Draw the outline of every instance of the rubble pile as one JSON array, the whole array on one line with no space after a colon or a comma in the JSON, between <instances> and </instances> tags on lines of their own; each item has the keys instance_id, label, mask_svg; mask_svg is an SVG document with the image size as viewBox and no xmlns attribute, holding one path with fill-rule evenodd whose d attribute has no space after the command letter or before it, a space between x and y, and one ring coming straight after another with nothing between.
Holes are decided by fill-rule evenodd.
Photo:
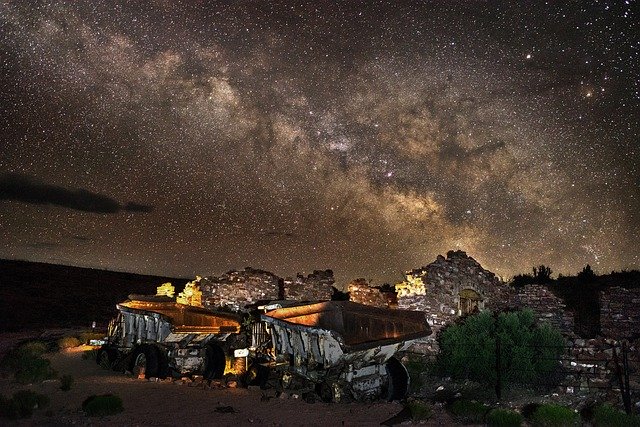
<instances>
[{"instance_id":1,"label":"rubble pile","mask_svg":"<svg viewBox=\"0 0 640 427\"><path fill-rule=\"evenodd\" d=\"M312 274L305 276L298 274L295 279L289 278L284 279L283 284L283 295L286 300L308 301L331 300L332 288L335 282L332 270L328 269L326 270L314 270Z\"/></svg>"},{"instance_id":2,"label":"rubble pile","mask_svg":"<svg viewBox=\"0 0 640 427\"><path fill-rule=\"evenodd\" d=\"M382 291L377 288L369 286L365 279L357 279L348 284L347 290L349 294L349 300L353 302L378 307L385 308L389 308L389 302Z\"/></svg>"},{"instance_id":3,"label":"rubble pile","mask_svg":"<svg viewBox=\"0 0 640 427\"><path fill-rule=\"evenodd\" d=\"M512 298L511 305L516 308L527 308L532 310L535 316L538 321L547 322L559 329L563 334L568 335L573 334L574 326L574 319L572 313L567 310L561 298L557 297L548 289L541 285L528 285L521 289Z\"/></svg>"},{"instance_id":4,"label":"rubble pile","mask_svg":"<svg viewBox=\"0 0 640 427\"><path fill-rule=\"evenodd\" d=\"M263 300L276 300L280 298L279 278L270 272L248 267L240 271L235 270L230 271L218 277L205 277L200 280L200 290L202 293L202 302L205 308L213 309L224 308L235 310L244 310L247 306Z\"/></svg>"},{"instance_id":5,"label":"rubble pile","mask_svg":"<svg viewBox=\"0 0 640 427\"><path fill-rule=\"evenodd\" d=\"M628 289L616 286L610 288L605 292L601 292L600 299L600 317L601 331L604 336L621 339L637 338L640 334L640 288L634 288Z\"/></svg>"}]
</instances>

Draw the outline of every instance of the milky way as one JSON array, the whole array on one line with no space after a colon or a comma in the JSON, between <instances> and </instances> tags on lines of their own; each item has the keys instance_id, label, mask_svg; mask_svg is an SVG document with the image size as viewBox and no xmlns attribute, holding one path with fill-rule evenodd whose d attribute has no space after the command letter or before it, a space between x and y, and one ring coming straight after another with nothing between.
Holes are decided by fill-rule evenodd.
<instances>
[{"instance_id":1,"label":"milky way","mask_svg":"<svg viewBox=\"0 0 640 427\"><path fill-rule=\"evenodd\" d=\"M0 169L0 257L24 259L166 275L216 274L250 265L284 275L332 267L341 283L356 277L393 282L407 269L424 265L449 249L462 249L505 278L544 263L558 273L573 274L589 263L600 273L640 266L640 125L640 27L635 2L573 2L566 4L495 2L159 2L6 2L1 2L2 103Z\"/></svg>"}]
</instances>

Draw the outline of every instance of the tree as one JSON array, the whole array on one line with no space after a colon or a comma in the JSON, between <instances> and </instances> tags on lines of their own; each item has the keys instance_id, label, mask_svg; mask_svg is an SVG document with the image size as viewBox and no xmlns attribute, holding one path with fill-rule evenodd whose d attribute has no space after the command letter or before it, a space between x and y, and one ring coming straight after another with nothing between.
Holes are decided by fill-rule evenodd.
<instances>
[{"instance_id":1,"label":"tree","mask_svg":"<svg viewBox=\"0 0 640 427\"><path fill-rule=\"evenodd\" d=\"M500 360L502 381L506 383L533 384L542 383L552 375L558 367L558 361L564 345L564 339L558 330L547 324L537 325L532 310L495 314L487 311L465 318L463 322L452 325L443 330L439 338L440 350L438 364L445 374L460 379L468 379L487 384L495 384L497 376L496 361L496 341L500 340Z\"/></svg>"},{"instance_id":2,"label":"tree","mask_svg":"<svg viewBox=\"0 0 640 427\"><path fill-rule=\"evenodd\" d=\"M527 285L534 283L534 277L529 274L521 274L514 276L511 281L511 285L516 288L521 288Z\"/></svg>"},{"instance_id":3,"label":"tree","mask_svg":"<svg viewBox=\"0 0 640 427\"><path fill-rule=\"evenodd\" d=\"M537 267L533 267L533 276L535 280L536 283L546 283L550 281L551 277L552 271L550 267L543 265L541 265L536 268Z\"/></svg>"},{"instance_id":4,"label":"tree","mask_svg":"<svg viewBox=\"0 0 640 427\"><path fill-rule=\"evenodd\" d=\"M593 281L596 277L596 275L589 264L587 264L577 276L577 278L581 281Z\"/></svg>"}]
</instances>

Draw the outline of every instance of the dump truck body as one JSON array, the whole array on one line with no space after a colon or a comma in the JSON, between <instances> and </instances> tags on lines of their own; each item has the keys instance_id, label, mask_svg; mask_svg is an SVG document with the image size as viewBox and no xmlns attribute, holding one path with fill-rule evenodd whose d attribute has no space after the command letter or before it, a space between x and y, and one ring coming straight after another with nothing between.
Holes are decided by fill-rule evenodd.
<instances>
[{"instance_id":1,"label":"dump truck body","mask_svg":"<svg viewBox=\"0 0 640 427\"><path fill-rule=\"evenodd\" d=\"M372 399L381 397L394 398L404 397L408 387L408 375L405 368L392 356L397 352L406 348L417 339L431 335L431 330L423 313L401 310L382 309L349 302L328 301L304 306L281 308L265 313L260 318L271 327L272 342L276 355L276 364L279 368L304 377L324 387L331 400L340 401L347 393L357 400Z\"/></svg>"},{"instance_id":2,"label":"dump truck body","mask_svg":"<svg viewBox=\"0 0 640 427\"><path fill-rule=\"evenodd\" d=\"M241 317L230 313L217 313L201 308L179 304L170 298L146 296L130 296L130 300L117 304L118 315L109 328L108 342L103 346L99 362L112 364L117 360L125 360L123 368L133 370L142 368L145 376L165 376L171 373L183 374L198 373L218 377L224 372L233 344L226 345L229 337L238 335L241 328ZM143 366L145 362L152 364Z\"/></svg>"},{"instance_id":3,"label":"dump truck body","mask_svg":"<svg viewBox=\"0 0 640 427\"><path fill-rule=\"evenodd\" d=\"M293 306L273 309L252 318L231 313L213 312L207 309L179 304L167 297L149 296L130 296L130 300L117 304L118 316L110 325L108 341L99 352L98 361L112 366L119 360L121 366L139 376L156 376L201 374L207 379L220 378L236 362L242 362L245 369L251 360L263 371L268 366L283 387L287 387L295 378L304 379L326 401L389 399L403 398L408 391L409 377L405 368L394 356L397 352L405 349L417 339L430 335L431 331L423 313L400 310L383 309L344 301L328 301L316 303L297 303ZM243 320L253 324L248 332L249 336L241 332Z\"/></svg>"}]
</instances>

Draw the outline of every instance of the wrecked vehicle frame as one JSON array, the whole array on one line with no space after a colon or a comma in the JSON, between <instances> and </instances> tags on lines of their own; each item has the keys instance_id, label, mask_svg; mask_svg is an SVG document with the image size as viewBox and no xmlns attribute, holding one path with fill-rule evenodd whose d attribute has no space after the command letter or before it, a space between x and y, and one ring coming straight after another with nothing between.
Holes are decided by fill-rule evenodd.
<instances>
[{"instance_id":1,"label":"wrecked vehicle frame","mask_svg":"<svg viewBox=\"0 0 640 427\"><path fill-rule=\"evenodd\" d=\"M197 374L209 380L219 378L229 372L243 376L246 383L256 366L278 380L278 388L289 388L295 380L305 381L323 400L337 402L352 400L401 399L407 395L409 384L409 376L406 369L394 355L406 349L416 340L431 335L431 330L423 313L404 310L385 309L344 301L328 301L313 303L286 301L262 307L263 311L250 314L219 312L177 303L172 298L156 296L130 296L129 300L116 304L119 312L109 330L108 342L98 351L98 363L130 371L136 376L145 378Z\"/></svg>"}]
</instances>

